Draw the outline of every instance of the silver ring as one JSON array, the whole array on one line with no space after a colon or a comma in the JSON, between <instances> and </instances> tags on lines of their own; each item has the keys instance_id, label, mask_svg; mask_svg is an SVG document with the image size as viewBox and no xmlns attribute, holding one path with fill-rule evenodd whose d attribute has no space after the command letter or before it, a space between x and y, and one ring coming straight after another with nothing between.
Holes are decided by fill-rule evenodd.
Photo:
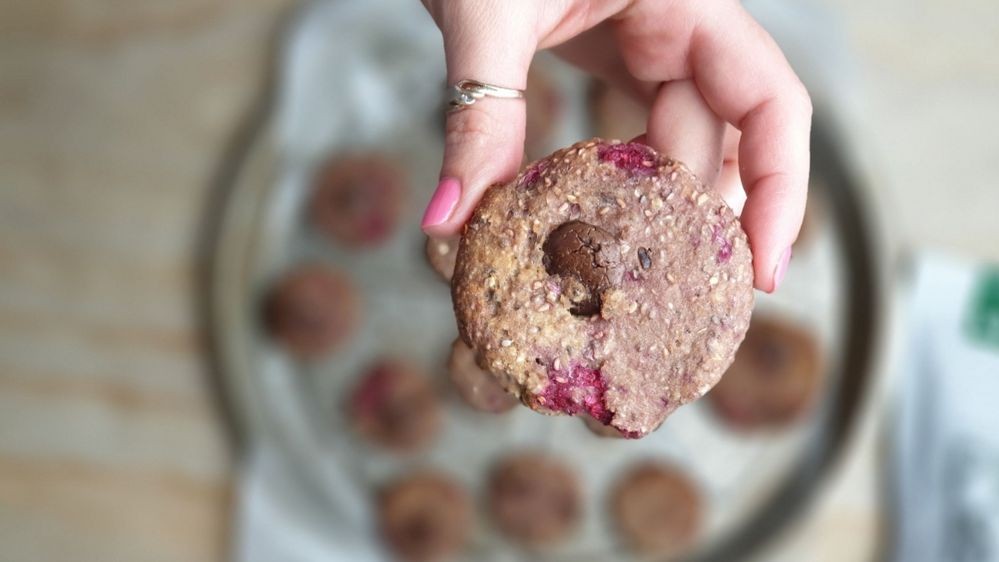
<instances>
[{"instance_id":1,"label":"silver ring","mask_svg":"<svg viewBox=\"0 0 999 562\"><path fill-rule=\"evenodd\" d=\"M484 97L490 97L506 99L522 99L526 96L523 90L502 87L474 80L462 80L451 86L451 97L449 103L449 111L457 111L473 104L478 100Z\"/></svg>"}]
</instances>

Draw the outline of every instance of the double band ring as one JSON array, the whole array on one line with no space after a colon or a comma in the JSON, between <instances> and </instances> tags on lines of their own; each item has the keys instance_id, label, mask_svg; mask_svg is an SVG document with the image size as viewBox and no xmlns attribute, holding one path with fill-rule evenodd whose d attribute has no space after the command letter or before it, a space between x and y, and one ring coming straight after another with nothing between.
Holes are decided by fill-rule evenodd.
<instances>
[{"instance_id":1,"label":"double band ring","mask_svg":"<svg viewBox=\"0 0 999 562\"><path fill-rule=\"evenodd\" d=\"M452 86L449 107L449 111L457 111L473 104L478 100L484 97L490 97L506 99L522 99L526 96L524 90L515 89L502 87L474 80L461 80Z\"/></svg>"}]
</instances>

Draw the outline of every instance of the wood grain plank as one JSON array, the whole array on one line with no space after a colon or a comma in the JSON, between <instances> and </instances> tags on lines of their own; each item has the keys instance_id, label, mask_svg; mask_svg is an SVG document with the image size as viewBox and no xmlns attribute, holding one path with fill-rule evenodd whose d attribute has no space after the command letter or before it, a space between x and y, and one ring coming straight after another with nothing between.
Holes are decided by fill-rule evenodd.
<instances>
[{"instance_id":1,"label":"wood grain plank","mask_svg":"<svg viewBox=\"0 0 999 562\"><path fill-rule=\"evenodd\" d=\"M226 481L197 479L174 472L159 470L130 470L108 465L89 464L73 460L39 460L0 456L0 546L4 560L203 561L220 560L225 552L227 523L225 515L231 502L231 491Z\"/></svg>"},{"instance_id":2,"label":"wood grain plank","mask_svg":"<svg viewBox=\"0 0 999 562\"><path fill-rule=\"evenodd\" d=\"M155 3L117 0L39 0L5 5L0 23L0 264L0 560L57 562L83 560L134 561L221 560L225 555L231 480L229 450L206 376L193 302L196 289L194 263L198 229L219 157L258 91L276 22L290 0L185 0Z\"/></svg>"}]
</instances>

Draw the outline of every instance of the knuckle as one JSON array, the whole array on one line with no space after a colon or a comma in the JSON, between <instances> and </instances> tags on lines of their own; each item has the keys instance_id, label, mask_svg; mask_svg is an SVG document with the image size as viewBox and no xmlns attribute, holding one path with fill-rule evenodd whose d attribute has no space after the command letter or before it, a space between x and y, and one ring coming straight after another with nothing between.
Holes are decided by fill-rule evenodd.
<instances>
[{"instance_id":1,"label":"knuckle","mask_svg":"<svg viewBox=\"0 0 999 562\"><path fill-rule=\"evenodd\" d=\"M494 133L495 120L486 112L473 105L450 114L446 120L445 131L445 143L449 146L480 146L485 145Z\"/></svg>"}]
</instances>

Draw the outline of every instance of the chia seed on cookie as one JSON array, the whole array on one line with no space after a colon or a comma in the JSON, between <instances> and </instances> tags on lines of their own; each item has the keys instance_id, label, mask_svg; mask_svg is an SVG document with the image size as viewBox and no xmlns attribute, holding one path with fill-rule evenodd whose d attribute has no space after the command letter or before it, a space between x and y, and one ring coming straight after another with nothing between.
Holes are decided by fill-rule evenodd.
<instances>
[{"instance_id":1,"label":"chia seed on cookie","mask_svg":"<svg viewBox=\"0 0 999 562\"><path fill-rule=\"evenodd\" d=\"M350 394L347 409L351 422L358 434L384 447L401 452L409 452L427 445L436 435L440 426L441 417L439 400L430 382L422 373L398 360L380 360L369 367Z\"/></svg>"},{"instance_id":2,"label":"chia seed on cookie","mask_svg":"<svg viewBox=\"0 0 999 562\"><path fill-rule=\"evenodd\" d=\"M658 463L647 462L630 469L620 479L611 493L610 510L622 539L633 550L646 554L660 556L674 556L683 553L691 547L700 529L702 516L701 498L697 487L691 480L676 468Z\"/></svg>"},{"instance_id":3,"label":"chia seed on cookie","mask_svg":"<svg viewBox=\"0 0 999 562\"><path fill-rule=\"evenodd\" d=\"M474 352L458 338L453 344L448 363L448 369L451 382L459 395L468 405L477 410L496 414L505 413L518 404L516 397L507 391L498 383L497 379L479 367L475 362Z\"/></svg>"},{"instance_id":4,"label":"chia seed on cookie","mask_svg":"<svg viewBox=\"0 0 999 562\"><path fill-rule=\"evenodd\" d=\"M461 338L475 350L479 364L499 378L503 387L517 386L521 400L534 410L550 414L586 414L635 438L654 430L673 410L707 393L730 364L748 326L753 303L752 258L745 233L729 207L682 164L661 156L643 144L592 139L562 150L529 166L510 184L490 188L464 228L452 281L452 295Z\"/></svg>"},{"instance_id":5,"label":"chia seed on cookie","mask_svg":"<svg viewBox=\"0 0 999 562\"><path fill-rule=\"evenodd\" d=\"M360 308L354 287L345 276L324 267L316 265L302 266L283 277L269 291L263 302L262 316L265 329L281 346L299 359L315 359L332 351L344 343L360 322Z\"/></svg>"},{"instance_id":6,"label":"chia seed on cookie","mask_svg":"<svg viewBox=\"0 0 999 562\"><path fill-rule=\"evenodd\" d=\"M472 508L470 499L463 488L447 476L431 472L425 472L408 476L391 484L380 493L378 500L378 515L380 531L383 539L397 557L410 562L432 562L450 559L461 551L467 543L471 528Z\"/></svg>"},{"instance_id":7,"label":"chia seed on cookie","mask_svg":"<svg viewBox=\"0 0 999 562\"><path fill-rule=\"evenodd\" d=\"M740 429L783 426L793 422L806 413L815 400L821 381L821 361L818 343L810 332L785 320L758 315L751 322L746 338L736 355L735 360L720 382L708 395L709 401L719 415L731 425Z\"/></svg>"},{"instance_id":8,"label":"chia seed on cookie","mask_svg":"<svg viewBox=\"0 0 999 562\"><path fill-rule=\"evenodd\" d=\"M322 233L333 241L349 247L368 247L377 245L387 240L394 231L399 217L404 191L401 176L387 160L376 154L332 158L320 168L314 179L314 190L309 202L308 213L312 224Z\"/></svg>"},{"instance_id":9,"label":"chia seed on cookie","mask_svg":"<svg viewBox=\"0 0 999 562\"><path fill-rule=\"evenodd\" d=\"M491 472L488 487L488 509L494 521L502 533L513 540L526 545L536 547L554 543L566 538L579 521L582 513L582 504L579 487L574 473L559 460L539 453L519 453L505 458L498 463Z\"/></svg>"}]
</instances>

